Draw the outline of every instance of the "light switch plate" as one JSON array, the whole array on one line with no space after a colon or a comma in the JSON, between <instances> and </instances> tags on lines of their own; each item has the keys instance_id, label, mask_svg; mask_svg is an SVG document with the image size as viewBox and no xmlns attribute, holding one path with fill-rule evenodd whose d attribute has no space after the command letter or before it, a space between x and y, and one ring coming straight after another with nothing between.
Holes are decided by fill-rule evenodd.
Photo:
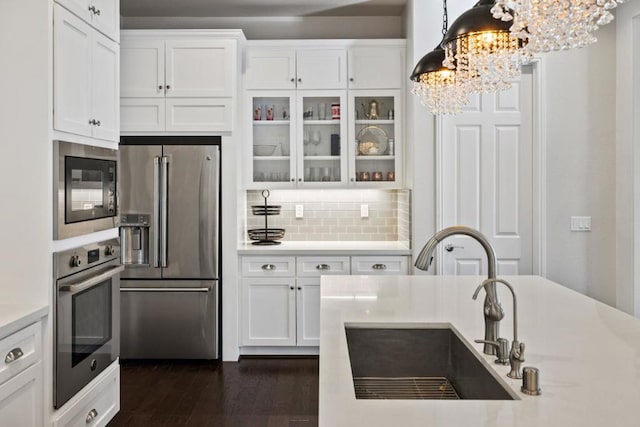
<instances>
[{"instance_id":1,"label":"light switch plate","mask_svg":"<svg viewBox=\"0 0 640 427\"><path fill-rule=\"evenodd\" d=\"M298 204L296 205L295 206L295 217L298 218L303 218L304 215L303 206L304 205Z\"/></svg>"},{"instance_id":2,"label":"light switch plate","mask_svg":"<svg viewBox=\"0 0 640 427\"><path fill-rule=\"evenodd\" d=\"M361 207L361 218L368 218L369 214L369 211L368 204L362 204Z\"/></svg>"},{"instance_id":3,"label":"light switch plate","mask_svg":"<svg viewBox=\"0 0 640 427\"><path fill-rule=\"evenodd\" d=\"M571 216L571 225L570 227L571 231L591 231L591 216Z\"/></svg>"}]
</instances>

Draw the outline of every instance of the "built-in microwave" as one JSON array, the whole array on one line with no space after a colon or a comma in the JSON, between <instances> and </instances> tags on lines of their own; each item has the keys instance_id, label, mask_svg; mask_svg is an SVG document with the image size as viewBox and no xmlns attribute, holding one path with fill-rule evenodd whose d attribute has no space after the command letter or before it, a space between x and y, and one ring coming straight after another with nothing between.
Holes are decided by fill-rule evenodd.
<instances>
[{"instance_id":1,"label":"built-in microwave","mask_svg":"<svg viewBox=\"0 0 640 427\"><path fill-rule=\"evenodd\" d=\"M118 227L117 160L117 150L62 141L54 141L54 227L53 238L57 240L87 234L93 232Z\"/></svg>"}]
</instances>

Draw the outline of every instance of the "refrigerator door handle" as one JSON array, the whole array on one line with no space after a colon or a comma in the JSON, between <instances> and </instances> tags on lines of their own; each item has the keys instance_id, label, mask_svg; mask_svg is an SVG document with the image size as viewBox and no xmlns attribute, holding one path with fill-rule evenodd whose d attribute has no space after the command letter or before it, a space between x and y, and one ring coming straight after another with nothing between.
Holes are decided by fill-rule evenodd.
<instances>
[{"instance_id":1,"label":"refrigerator door handle","mask_svg":"<svg viewBox=\"0 0 640 427\"><path fill-rule=\"evenodd\" d=\"M153 160L153 212L152 227L153 239L152 246L153 244L152 257L152 266L156 268L160 268L159 257L159 229L160 231L159 222L160 217L159 194L160 190L159 186L160 176L160 156L155 156Z\"/></svg>"},{"instance_id":2,"label":"refrigerator door handle","mask_svg":"<svg viewBox=\"0 0 640 427\"><path fill-rule=\"evenodd\" d=\"M160 190L160 248L160 267L167 267L168 261L168 247L167 243L168 227L168 168L169 162L167 156L162 156L161 161Z\"/></svg>"}]
</instances>

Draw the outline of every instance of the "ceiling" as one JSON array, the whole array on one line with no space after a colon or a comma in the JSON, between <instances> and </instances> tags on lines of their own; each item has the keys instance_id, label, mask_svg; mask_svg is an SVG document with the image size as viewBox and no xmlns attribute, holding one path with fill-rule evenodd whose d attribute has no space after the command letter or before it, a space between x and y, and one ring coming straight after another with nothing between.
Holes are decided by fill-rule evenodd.
<instances>
[{"instance_id":1,"label":"ceiling","mask_svg":"<svg viewBox=\"0 0 640 427\"><path fill-rule=\"evenodd\" d=\"M121 15L126 17L272 17L332 16L401 16L407 0L240 0L121 0Z\"/></svg>"}]
</instances>

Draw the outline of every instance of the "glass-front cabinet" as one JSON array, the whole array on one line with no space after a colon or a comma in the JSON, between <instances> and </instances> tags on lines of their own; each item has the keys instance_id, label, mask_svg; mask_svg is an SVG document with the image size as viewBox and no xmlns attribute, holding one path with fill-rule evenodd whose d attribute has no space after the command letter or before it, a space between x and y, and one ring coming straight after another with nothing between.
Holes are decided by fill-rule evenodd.
<instances>
[{"instance_id":1,"label":"glass-front cabinet","mask_svg":"<svg viewBox=\"0 0 640 427\"><path fill-rule=\"evenodd\" d=\"M401 172L402 122L402 104L400 99L401 93L396 90L379 90L373 91L361 90L351 90L349 94L349 176L350 185L355 187L396 188L401 185Z\"/></svg>"},{"instance_id":2,"label":"glass-front cabinet","mask_svg":"<svg viewBox=\"0 0 640 427\"><path fill-rule=\"evenodd\" d=\"M345 110L346 100L345 91L251 91L249 101L252 108L252 154L252 167L249 187L256 188L289 188L344 187L347 182L347 151L345 142L347 133L346 117L340 113Z\"/></svg>"}]
</instances>

